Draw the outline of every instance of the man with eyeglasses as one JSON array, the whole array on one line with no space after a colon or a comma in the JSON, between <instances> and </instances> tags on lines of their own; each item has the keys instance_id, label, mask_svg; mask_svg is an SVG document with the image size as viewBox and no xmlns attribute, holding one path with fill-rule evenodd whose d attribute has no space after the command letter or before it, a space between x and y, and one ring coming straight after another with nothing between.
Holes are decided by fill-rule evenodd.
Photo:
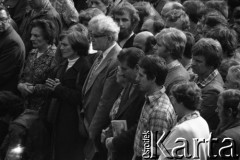
<instances>
[{"instance_id":1,"label":"man with eyeglasses","mask_svg":"<svg viewBox=\"0 0 240 160\"><path fill-rule=\"evenodd\" d=\"M116 42L118 38L119 30L120 30L118 26L110 16L100 15L95 17L90 20L89 25L90 38L92 42L93 49L99 51L98 56L93 64L83 87L83 104L84 122L89 135L89 139L86 148L86 159L95 159L99 160L106 159L102 151L100 139L102 129L106 128L109 122L109 113L113 104L118 97L121 91L121 86L117 83L116 78L116 73L118 64L117 61L117 56L121 49L121 48ZM95 149L97 148L98 152L99 153L95 154Z\"/></svg>"},{"instance_id":2,"label":"man with eyeglasses","mask_svg":"<svg viewBox=\"0 0 240 160\"><path fill-rule=\"evenodd\" d=\"M4 90L11 91L16 93L17 91L17 85L19 76L22 69L25 57L25 48L22 40L18 34L13 28L10 23L10 16L6 8L5 7L0 5L0 91Z\"/></svg>"}]
</instances>

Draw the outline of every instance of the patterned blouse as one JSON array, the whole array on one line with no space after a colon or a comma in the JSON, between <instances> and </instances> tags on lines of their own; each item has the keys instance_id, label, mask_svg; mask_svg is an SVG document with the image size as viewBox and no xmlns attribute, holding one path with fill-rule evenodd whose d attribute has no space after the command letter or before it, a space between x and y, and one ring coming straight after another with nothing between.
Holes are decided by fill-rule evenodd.
<instances>
[{"instance_id":1,"label":"patterned blouse","mask_svg":"<svg viewBox=\"0 0 240 160\"><path fill-rule=\"evenodd\" d=\"M37 91L41 91L44 90L45 86L44 85L46 80L49 76L51 69L55 67L55 58L56 47L54 46L49 46L49 48L41 56L37 58L38 50L36 49L31 50L26 61L22 76L20 83L24 83L27 82L33 84L35 87L34 93L29 96L26 101L26 108L28 109L39 110L41 106L43 106L47 97L37 95L36 93L41 93Z\"/></svg>"}]
</instances>

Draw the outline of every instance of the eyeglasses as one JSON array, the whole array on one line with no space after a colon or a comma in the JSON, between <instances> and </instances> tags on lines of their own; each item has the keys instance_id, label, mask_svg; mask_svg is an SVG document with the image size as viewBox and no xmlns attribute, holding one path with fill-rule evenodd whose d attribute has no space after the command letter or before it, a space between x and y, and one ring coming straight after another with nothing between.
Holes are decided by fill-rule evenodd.
<instances>
[{"instance_id":1,"label":"eyeglasses","mask_svg":"<svg viewBox=\"0 0 240 160\"><path fill-rule=\"evenodd\" d=\"M107 36L108 35L100 35L94 34L90 34L90 38L95 39Z\"/></svg>"}]
</instances>

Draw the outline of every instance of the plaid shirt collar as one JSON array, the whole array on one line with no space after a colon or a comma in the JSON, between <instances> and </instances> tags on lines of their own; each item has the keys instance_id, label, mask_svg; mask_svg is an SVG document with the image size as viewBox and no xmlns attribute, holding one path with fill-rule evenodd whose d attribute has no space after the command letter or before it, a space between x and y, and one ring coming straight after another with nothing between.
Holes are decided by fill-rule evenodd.
<instances>
[{"instance_id":1,"label":"plaid shirt collar","mask_svg":"<svg viewBox=\"0 0 240 160\"><path fill-rule=\"evenodd\" d=\"M145 98L146 104L152 104L153 102L161 97L164 92L165 94L165 87L163 86L160 90L156 91L152 94L150 95L145 95ZM151 107L153 107L152 105Z\"/></svg>"},{"instance_id":2,"label":"plaid shirt collar","mask_svg":"<svg viewBox=\"0 0 240 160\"><path fill-rule=\"evenodd\" d=\"M206 86L211 82L214 80L214 79L219 73L217 69L216 69L210 74L209 75L209 76L203 80L201 82L198 78L198 77L194 79L196 80L194 80L200 88L204 88Z\"/></svg>"},{"instance_id":3,"label":"plaid shirt collar","mask_svg":"<svg viewBox=\"0 0 240 160\"><path fill-rule=\"evenodd\" d=\"M178 125L188 120L194 119L200 116L200 115L199 111L195 111L193 112L192 112L184 116L178 121L177 125Z\"/></svg>"}]
</instances>

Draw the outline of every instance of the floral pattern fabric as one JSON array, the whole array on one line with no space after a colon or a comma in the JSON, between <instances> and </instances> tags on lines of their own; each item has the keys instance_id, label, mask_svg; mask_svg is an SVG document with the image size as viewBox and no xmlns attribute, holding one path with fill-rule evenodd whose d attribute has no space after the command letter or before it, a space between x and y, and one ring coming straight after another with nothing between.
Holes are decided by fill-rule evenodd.
<instances>
[{"instance_id":1,"label":"floral pattern fabric","mask_svg":"<svg viewBox=\"0 0 240 160\"><path fill-rule=\"evenodd\" d=\"M29 54L25 64L24 70L20 82L23 83L27 82L32 84L35 86L35 90L33 94L28 97L27 96L26 107L29 109L38 110L42 107L41 106L45 104L45 99L48 97L40 96L38 91L40 91L44 90L45 86L44 85L46 80L49 76L51 72L52 68L54 68L55 64L55 60L54 55L55 57L56 47L54 46L50 46L47 51L37 58L38 49L33 49ZM38 93L38 95L35 94Z\"/></svg>"}]
</instances>

